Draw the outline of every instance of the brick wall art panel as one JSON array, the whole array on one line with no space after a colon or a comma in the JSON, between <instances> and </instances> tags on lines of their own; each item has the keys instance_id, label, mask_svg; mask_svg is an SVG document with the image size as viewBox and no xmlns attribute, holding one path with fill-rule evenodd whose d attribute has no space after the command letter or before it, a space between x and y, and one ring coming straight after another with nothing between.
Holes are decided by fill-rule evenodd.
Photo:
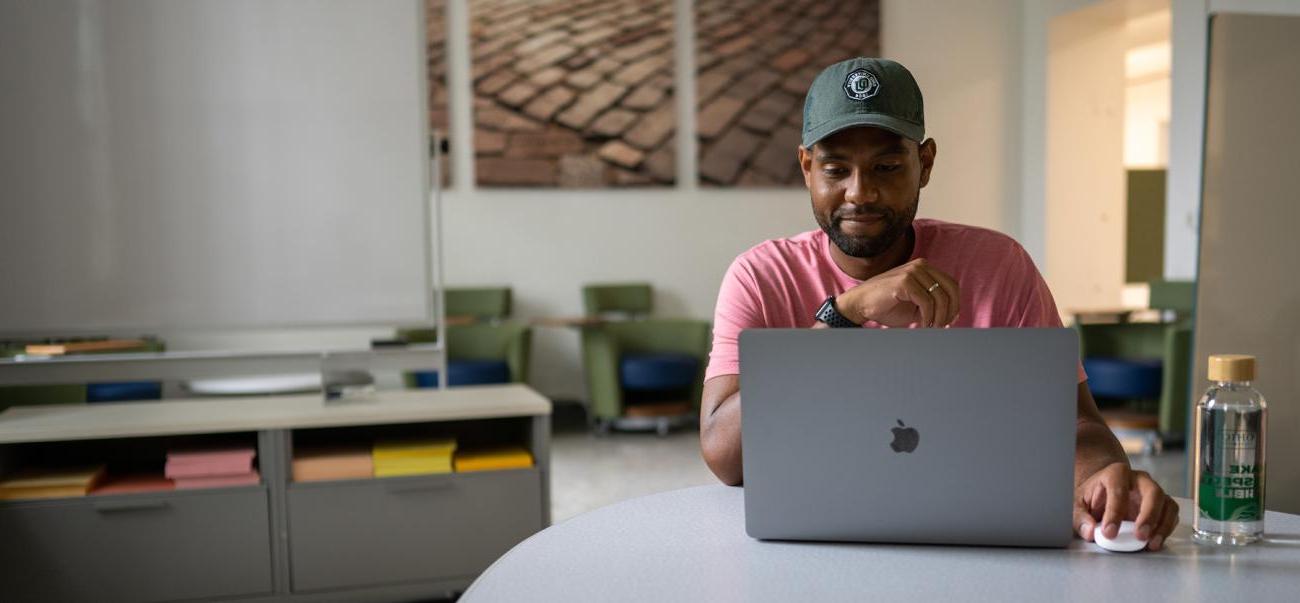
<instances>
[{"instance_id":1,"label":"brick wall art panel","mask_svg":"<svg viewBox=\"0 0 1300 603\"><path fill-rule=\"evenodd\" d=\"M447 35L445 0L425 0L426 46L426 67L428 82L428 112L431 153L433 146L441 144L447 140L449 135L449 122L447 74ZM443 187L449 186L451 178L449 156L444 152L440 161L441 183Z\"/></svg>"},{"instance_id":2,"label":"brick wall art panel","mask_svg":"<svg viewBox=\"0 0 1300 603\"><path fill-rule=\"evenodd\" d=\"M804 96L815 75L826 66L856 56L879 56L879 0L832 2L820 0L696 0L696 93L700 183L705 186L728 187L802 187L803 182L797 159Z\"/></svg>"},{"instance_id":3,"label":"brick wall art panel","mask_svg":"<svg viewBox=\"0 0 1300 603\"><path fill-rule=\"evenodd\" d=\"M476 178L479 186L585 188L671 186L675 181L674 38L672 0L469 0Z\"/></svg>"}]
</instances>

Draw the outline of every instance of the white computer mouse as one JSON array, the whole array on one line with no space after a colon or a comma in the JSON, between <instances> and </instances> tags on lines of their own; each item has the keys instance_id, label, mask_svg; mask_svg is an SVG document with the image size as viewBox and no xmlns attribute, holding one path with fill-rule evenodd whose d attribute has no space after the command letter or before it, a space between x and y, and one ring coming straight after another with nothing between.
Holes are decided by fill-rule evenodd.
<instances>
[{"instance_id":1,"label":"white computer mouse","mask_svg":"<svg viewBox=\"0 0 1300 603\"><path fill-rule=\"evenodd\" d=\"M1112 539L1105 536L1099 526L1095 529L1094 534L1095 543L1103 549L1116 552L1138 552L1147 546L1147 540L1139 539L1136 534L1136 524L1131 521L1122 521L1116 537Z\"/></svg>"}]
</instances>

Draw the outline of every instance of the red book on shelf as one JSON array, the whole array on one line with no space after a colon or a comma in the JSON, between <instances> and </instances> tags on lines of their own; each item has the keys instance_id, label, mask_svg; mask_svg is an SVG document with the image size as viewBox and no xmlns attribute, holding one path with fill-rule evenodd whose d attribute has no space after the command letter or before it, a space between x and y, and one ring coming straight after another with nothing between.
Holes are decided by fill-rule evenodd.
<instances>
[{"instance_id":1,"label":"red book on shelf","mask_svg":"<svg viewBox=\"0 0 1300 603\"><path fill-rule=\"evenodd\" d=\"M94 495L140 493L148 492L169 491L176 489L173 481L159 474L128 474L124 475L110 475L99 485L90 491Z\"/></svg>"}]
</instances>

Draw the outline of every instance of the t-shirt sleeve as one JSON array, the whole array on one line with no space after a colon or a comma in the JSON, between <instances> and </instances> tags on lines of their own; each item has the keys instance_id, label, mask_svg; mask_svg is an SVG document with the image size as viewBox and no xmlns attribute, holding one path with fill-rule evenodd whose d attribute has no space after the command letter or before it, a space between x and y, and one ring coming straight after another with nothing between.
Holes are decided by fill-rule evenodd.
<instances>
[{"instance_id":1,"label":"t-shirt sleeve","mask_svg":"<svg viewBox=\"0 0 1300 603\"><path fill-rule=\"evenodd\" d=\"M1021 246L1015 245L1016 257L1013 265L1017 265L1023 286L1017 310L1019 314L1018 320L1013 316L1013 324L1008 326L1021 327L1062 327L1063 323L1051 292L1048 286L1026 251ZM1078 369L1078 379L1080 383L1087 381L1087 376L1080 362Z\"/></svg>"},{"instance_id":2,"label":"t-shirt sleeve","mask_svg":"<svg viewBox=\"0 0 1300 603\"><path fill-rule=\"evenodd\" d=\"M740 374L738 340L741 330L764 326L759 290L752 272L744 261L738 257L730 266L725 274L719 291L713 324L713 338L708 367L705 372L705 380L721 375Z\"/></svg>"}]
</instances>

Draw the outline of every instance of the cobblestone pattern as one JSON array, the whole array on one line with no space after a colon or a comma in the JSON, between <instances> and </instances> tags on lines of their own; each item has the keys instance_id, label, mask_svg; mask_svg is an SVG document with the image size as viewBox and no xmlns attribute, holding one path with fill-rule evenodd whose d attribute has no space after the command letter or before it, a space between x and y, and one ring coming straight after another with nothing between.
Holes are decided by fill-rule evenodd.
<instances>
[{"instance_id":1,"label":"cobblestone pattern","mask_svg":"<svg viewBox=\"0 0 1300 603\"><path fill-rule=\"evenodd\" d=\"M476 172L479 185L578 188L669 185L675 181L672 0L470 0L472 70L474 102Z\"/></svg>"},{"instance_id":2,"label":"cobblestone pattern","mask_svg":"<svg viewBox=\"0 0 1300 603\"><path fill-rule=\"evenodd\" d=\"M855 56L879 55L879 0L832 2L821 0L696 0L697 64L696 84L700 182L707 186L803 186L795 155L800 138L803 98L813 78L825 66Z\"/></svg>"},{"instance_id":3,"label":"cobblestone pattern","mask_svg":"<svg viewBox=\"0 0 1300 603\"><path fill-rule=\"evenodd\" d=\"M449 135L449 119L447 80L445 0L425 0L426 42L427 40L426 67L428 82L428 113L430 136L430 152L439 139L446 140ZM443 154L440 162L442 187L449 187L451 180L449 155Z\"/></svg>"}]
</instances>

